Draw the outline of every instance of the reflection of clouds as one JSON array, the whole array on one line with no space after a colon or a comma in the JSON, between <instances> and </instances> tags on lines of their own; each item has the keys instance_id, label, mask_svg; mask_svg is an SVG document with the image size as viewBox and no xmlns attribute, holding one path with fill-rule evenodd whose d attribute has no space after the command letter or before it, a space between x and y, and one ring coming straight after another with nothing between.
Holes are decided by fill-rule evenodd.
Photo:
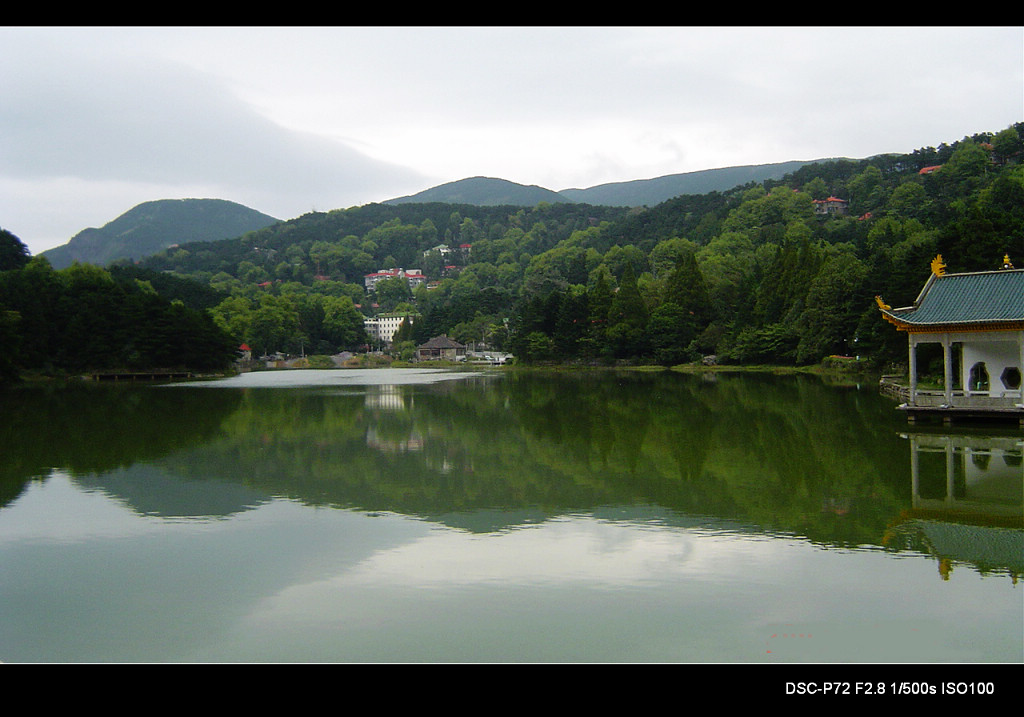
<instances>
[{"instance_id":1,"label":"reflection of clouds","mask_svg":"<svg viewBox=\"0 0 1024 717\"><path fill-rule=\"evenodd\" d=\"M438 530L412 543L370 556L345 577L346 582L365 584L383 583L422 588L489 583L522 585L579 582L620 587L660 580L664 575L698 568L702 557L693 538L683 533L650 532L630 525L601 523L588 519L571 518L496 534L469 537L456 531Z\"/></svg>"},{"instance_id":2,"label":"reflection of clouds","mask_svg":"<svg viewBox=\"0 0 1024 717\"><path fill-rule=\"evenodd\" d=\"M685 517L625 508L606 508L601 516L582 513L484 534L399 515L311 507L281 498L218 521L182 523L140 516L105 493L88 491L64 473L32 484L0 514L0 597L7 619L0 630L6 661L52 659L341 661L434 660L845 661L1020 660L1020 591L1006 581L959 569L952 581L942 581L931 558L873 550L824 548L799 538L731 530L701 519L677 525Z\"/></svg>"},{"instance_id":3,"label":"reflection of clouds","mask_svg":"<svg viewBox=\"0 0 1024 717\"><path fill-rule=\"evenodd\" d=\"M149 533L159 528L159 519L147 520L123 503L114 500L107 494L98 490L84 490L64 472L55 471L42 482L32 481L21 496L0 511L0 544L16 541L33 541L54 543L79 542L95 538L121 537Z\"/></svg>"},{"instance_id":4,"label":"reflection of clouds","mask_svg":"<svg viewBox=\"0 0 1024 717\"><path fill-rule=\"evenodd\" d=\"M308 620L312 614L342 620L379 613L383 603L436 593L437 597L475 594L478 589L490 594L536 589L546 596L564 590L573 594L580 588L609 593L684 584L723 584L722 573L732 573L739 579L757 565L763 570L773 552L769 542L743 540L728 534L717 535L688 530L668 530L635 524L604 522L585 517L559 519L541 525L482 535L442 528L390 549L378 551L341 573L310 582L288 586L256 606L250 617L265 626L281 621Z\"/></svg>"}]
</instances>

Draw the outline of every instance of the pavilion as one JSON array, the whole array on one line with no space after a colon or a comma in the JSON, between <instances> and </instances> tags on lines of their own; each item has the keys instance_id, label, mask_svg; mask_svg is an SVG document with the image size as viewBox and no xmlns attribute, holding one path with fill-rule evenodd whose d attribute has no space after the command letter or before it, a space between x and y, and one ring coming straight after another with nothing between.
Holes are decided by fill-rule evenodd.
<instances>
[{"instance_id":1,"label":"pavilion","mask_svg":"<svg viewBox=\"0 0 1024 717\"><path fill-rule=\"evenodd\" d=\"M894 309L884 303L881 297L875 297L883 317L908 335L909 390L906 402L901 407L912 421L917 416L939 416L948 424L955 418L1017 418L1024 428L1024 403L1021 374L1024 363L1024 270L1014 269L1008 256L1004 258L1003 267L996 271L947 273L940 254L932 262L932 273L912 306ZM918 346L929 343L942 345L944 370L943 390L921 390L918 386Z\"/></svg>"}]
</instances>

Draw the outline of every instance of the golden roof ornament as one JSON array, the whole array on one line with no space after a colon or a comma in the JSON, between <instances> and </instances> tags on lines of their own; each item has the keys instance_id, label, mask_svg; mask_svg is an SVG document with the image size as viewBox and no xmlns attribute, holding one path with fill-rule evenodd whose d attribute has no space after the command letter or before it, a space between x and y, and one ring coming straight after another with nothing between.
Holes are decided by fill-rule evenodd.
<instances>
[{"instance_id":1,"label":"golden roof ornament","mask_svg":"<svg viewBox=\"0 0 1024 717\"><path fill-rule=\"evenodd\" d=\"M1004 256L1002 268L1005 269L1013 269L1014 267L1010 259L1008 254L1005 254Z\"/></svg>"},{"instance_id":2,"label":"golden roof ornament","mask_svg":"<svg viewBox=\"0 0 1024 717\"><path fill-rule=\"evenodd\" d=\"M881 310L890 310L892 306L890 306L884 302L881 296L876 295L875 299L878 306Z\"/></svg>"},{"instance_id":3,"label":"golden roof ornament","mask_svg":"<svg viewBox=\"0 0 1024 717\"><path fill-rule=\"evenodd\" d=\"M944 276L946 265L942 259L942 255L938 254L931 262L931 269L933 274L937 276Z\"/></svg>"}]
</instances>

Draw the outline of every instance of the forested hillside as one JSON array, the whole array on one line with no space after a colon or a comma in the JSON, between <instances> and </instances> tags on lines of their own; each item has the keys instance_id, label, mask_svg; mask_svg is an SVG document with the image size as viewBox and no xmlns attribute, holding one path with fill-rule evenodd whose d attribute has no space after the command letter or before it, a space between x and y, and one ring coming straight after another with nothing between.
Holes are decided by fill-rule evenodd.
<instances>
[{"instance_id":1,"label":"forested hillside","mask_svg":"<svg viewBox=\"0 0 1024 717\"><path fill-rule=\"evenodd\" d=\"M640 362L681 363L713 353L723 363L809 364L833 354L859 355L880 363L905 355L905 340L880 319L872 297L880 295L893 306L911 303L928 275L929 260L941 252L951 271L997 269L1005 254L1024 264L1024 168L1020 162L1024 124L901 155L809 164L782 179L709 194L681 196L645 210L565 204L540 204L532 208L431 204L375 205L308 215L227 241L187 245L145 262L147 267L194 278L231 296L213 311L220 324L259 350L335 350L359 343L357 316L395 310L415 312L411 341L418 343L443 332L460 341L481 341L528 361ZM436 284L409 289L403 280L386 280L368 295L362 284L365 274L392 267L419 268ZM847 201L844 214L818 213L819 202L833 197Z\"/></svg>"},{"instance_id":2,"label":"forested hillside","mask_svg":"<svg viewBox=\"0 0 1024 717\"><path fill-rule=\"evenodd\" d=\"M407 357L413 346L439 334L512 352L524 362L641 363L679 364L713 354L720 363L812 364L834 354L862 356L877 366L905 357L905 338L878 317L876 294L895 307L911 303L928 276L930 259L941 252L950 272L1000 268L1004 255L1024 266L1024 122L1009 128L903 154L808 164L780 179L744 185L728 191L678 197L646 209L554 203L529 207L456 204L376 204L302 216L231 239L183 244L147 259L134 269L171 283L162 286L136 275L106 273L119 287L152 287L154 294L183 290L191 279L206 289L189 299L238 344L245 341L258 353L328 353L364 347L363 318L394 310L414 317L392 350ZM7 309L1 331L12 332L17 313L35 309L13 303L19 291L42 295L53 278L35 261L5 279L0 309ZM428 281L412 288L404 278L384 279L367 293L364 275L391 268L421 269ZM106 281L82 272L60 276L63 282Z\"/></svg>"}]
</instances>

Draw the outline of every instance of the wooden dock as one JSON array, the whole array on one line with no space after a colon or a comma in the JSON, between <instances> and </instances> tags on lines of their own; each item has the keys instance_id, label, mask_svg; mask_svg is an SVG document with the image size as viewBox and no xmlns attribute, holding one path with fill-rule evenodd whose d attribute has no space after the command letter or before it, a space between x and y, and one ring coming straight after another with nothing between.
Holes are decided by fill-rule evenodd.
<instances>
[{"instance_id":1,"label":"wooden dock","mask_svg":"<svg viewBox=\"0 0 1024 717\"><path fill-rule=\"evenodd\" d=\"M195 374L186 370L153 370L149 371L110 371L92 372L87 375L88 379L96 381L135 382L150 382L177 379L192 378Z\"/></svg>"}]
</instances>

